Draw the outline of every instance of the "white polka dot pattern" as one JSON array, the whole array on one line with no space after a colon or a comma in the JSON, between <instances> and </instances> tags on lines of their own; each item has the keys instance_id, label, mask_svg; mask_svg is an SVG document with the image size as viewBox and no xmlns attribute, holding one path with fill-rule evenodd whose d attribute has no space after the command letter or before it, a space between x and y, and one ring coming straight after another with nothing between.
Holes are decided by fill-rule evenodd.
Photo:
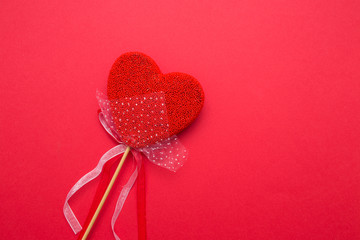
<instances>
[{"instance_id":1,"label":"white polka dot pattern","mask_svg":"<svg viewBox=\"0 0 360 240\"><path fill-rule=\"evenodd\" d=\"M130 146L143 153L152 163L168 169L174 172L182 166L187 158L188 152L176 136L169 136L169 125L167 119L167 115L164 92L155 93L114 100L107 100L105 95L97 90L97 98L106 123L111 132L110 133L116 140Z\"/></svg>"}]
</instances>

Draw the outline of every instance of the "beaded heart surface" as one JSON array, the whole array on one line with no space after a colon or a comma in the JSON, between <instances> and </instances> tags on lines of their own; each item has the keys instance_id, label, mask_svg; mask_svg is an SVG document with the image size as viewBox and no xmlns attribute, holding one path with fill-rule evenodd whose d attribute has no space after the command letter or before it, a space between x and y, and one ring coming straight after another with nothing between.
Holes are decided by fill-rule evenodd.
<instances>
[{"instance_id":1,"label":"beaded heart surface","mask_svg":"<svg viewBox=\"0 0 360 240\"><path fill-rule=\"evenodd\" d=\"M122 141L128 145L137 148L147 146L170 137L180 132L192 123L199 114L204 102L204 92L199 82L193 76L183 73L175 72L166 74L162 74L155 61L145 54L137 52L130 52L122 55L116 60L111 69L108 80L107 91L107 95L113 119L114 126Z\"/></svg>"}]
</instances>

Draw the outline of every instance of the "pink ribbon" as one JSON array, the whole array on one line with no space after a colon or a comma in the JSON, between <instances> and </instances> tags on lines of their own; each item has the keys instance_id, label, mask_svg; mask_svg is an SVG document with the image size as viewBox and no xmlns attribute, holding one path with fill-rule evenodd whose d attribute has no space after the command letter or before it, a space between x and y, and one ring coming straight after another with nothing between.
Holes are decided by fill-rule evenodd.
<instances>
[{"instance_id":1,"label":"pink ribbon","mask_svg":"<svg viewBox=\"0 0 360 240\"><path fill-rule=\"evenodd\" d=\"M82 177L71 189L67 195L63 209L64 215L75 234L76 234L82 230L82 226L81 226L71 208L68 203L69 199L81 188L92 180L96 178L100 174L105 163L111 159L125 152L126 145L122 144L119 144L105 153L101 158L97 166L91 171ZM123 188L120 194L119 199L116 206L112 221L115 225L115 222L121 209L124 202L132 186L136 179L138 171L138 167L141 162L141 158L135 158L137 162L137 167L127 183ZM115 233L114 231L115 238L119 239Z\"/></svg>"},{"instance_id":2,"label":"pink ribbon","mask_svg":"<svg viewBox=\"0 0 360 240\"><path fill-rule=\"evenodd\" d=\"M128 181L123 187L118 198L111 222L112 231L116 240L121 240L116 233L114 227L117 219L121 211L127 197L131 189L137 178L141 165L142 158L141 156L141 152L153 163L175 172L179 168L182 166L187 157L187 151L179 141L175 135L165 141L146 148L136 149L131 150L136 163L136 167ZM71 189L67 195L63 209L64 215L70 226L74 232L76 234L82 230L82 226L77 219L68 202L71 197L81 188L86 184L98 177L102 170L105 163L111 159L124 153L127 146L121 142L120 138L116 131L112 130L108 122L101 111L99 114L99 120L104 128L119 144L108 151L103 155L95 168L80 179Z\"/></svg>"}]
</instances>

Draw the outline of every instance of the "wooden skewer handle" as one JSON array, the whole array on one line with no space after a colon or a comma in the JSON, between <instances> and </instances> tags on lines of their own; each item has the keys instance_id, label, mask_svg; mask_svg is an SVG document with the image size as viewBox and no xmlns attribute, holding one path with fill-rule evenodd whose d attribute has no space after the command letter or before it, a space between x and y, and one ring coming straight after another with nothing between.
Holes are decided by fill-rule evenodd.
<instances>
[{"instance_id":1,"label":"wooden skewer handle","mask_svg":"<svg viewBox=\"0 0 360 240\"><path fill-rule=\"evenodd\" d=\"M120 161L112 178L96 210L85 232L82 238L82 240L86 240L89 234L91 229L97 218L107 198L109 193L110 192L117 177L129 152L131 148L128 145Z\"/></svg>"}]
</instances>

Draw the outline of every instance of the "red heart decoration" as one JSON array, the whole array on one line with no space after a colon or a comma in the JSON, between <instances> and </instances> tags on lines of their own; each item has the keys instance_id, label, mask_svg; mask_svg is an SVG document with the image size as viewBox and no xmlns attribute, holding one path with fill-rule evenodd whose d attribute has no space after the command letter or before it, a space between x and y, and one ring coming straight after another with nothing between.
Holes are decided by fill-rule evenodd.
<instances>
[{"instance_id":1,"label":"red heart decoration","mask_svg":"<svg viewBox=\"0 0 360 240\"><path fill-rule=\"evenodd\" d=\"M167 138L180 132L193 122L200 112L204 102L204 92L199 82L193 77L187 74L175 72L174 73L162 74L155 61L143 53L135 52L130 52L122 55L116 60L111 69L108 81L107 92L108 98L112 103L110 106L114 119L114 124L123 141L130 146L135 147L141 147L152 144L160 140ZM166 119L162 119L164 110L165 109Z\"/></svg>"}]
</instances>

